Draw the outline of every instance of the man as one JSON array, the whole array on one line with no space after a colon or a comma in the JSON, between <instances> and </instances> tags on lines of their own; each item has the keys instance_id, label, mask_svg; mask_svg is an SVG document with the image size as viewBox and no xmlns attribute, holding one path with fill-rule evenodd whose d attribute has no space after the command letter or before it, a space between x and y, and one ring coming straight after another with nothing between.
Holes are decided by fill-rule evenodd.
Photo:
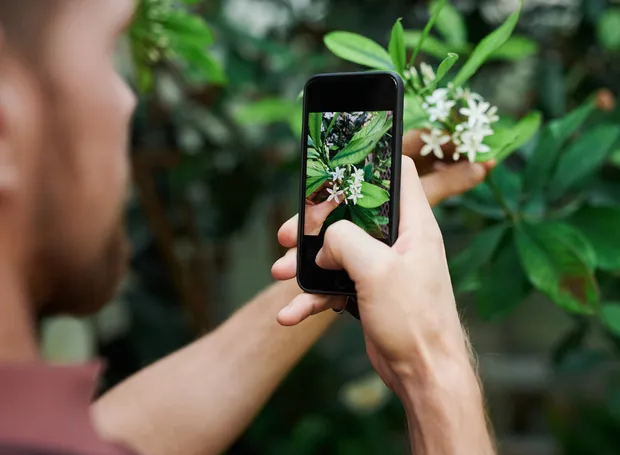
<instances>
[{"instance_id":1,"label":"man","mask_svg":"<svg viewBox=\"0 0 620 455\"><path fill-rule=\"evenodd\" d=\"M294 255L288 255L274 266L273 274L285 282L273 285L214 332L177 353L145 369L91 405L99 366L67 367L43 365L37 347L35 323L39 315L63 312L88 315L110 299L127 260L121 218L128 173L127 146L128 126L136 99L113 68L115 43L131 19L134 0L3 0L0 4L0 255L0 454L217 454L225 450L251 421L285 375L336 317L331 311L303 319L326 308L341 308L341 300L302 296L294 280ZM485 177L486 167L461 163L418 179L411 160L405 159L401 238L393 250L363 235L351 225L340 223L328 231L325 248L317 260L326 268L345 267L356 282L369 354L377 371L402 400L406 408L413 444L418 454L493 453L486 430L480 390L470 363L454 302L439 232L428 205L469 189ZM280 238L285 247L295 246L295 219L282 228ZM416 134L408 135L405 149L413 155L419 147Z\"/></svg>"}]
</instances>

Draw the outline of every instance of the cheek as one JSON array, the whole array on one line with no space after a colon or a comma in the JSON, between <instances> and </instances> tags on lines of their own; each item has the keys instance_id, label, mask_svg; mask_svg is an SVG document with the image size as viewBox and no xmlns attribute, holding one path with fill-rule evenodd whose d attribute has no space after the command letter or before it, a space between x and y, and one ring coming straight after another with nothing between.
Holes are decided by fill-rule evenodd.
<instances>
[{"instance_id":1,"label":"cheek","mask_svg":"<svg viewBox=\"0 0 620 455\"><path fill-rule=\"evenodd\" d=\"M129 173L128 154L128 141L129 125L135 101L134 96L111 68L103 68L96 64L89 66L74 67L74 72L68 77L64 78L55 93L63 97L55 101L61 106L64 137L62 141L66 147L68 172L62 173L69 176L68 186L74 191L74 218L90 224L89 235L106 235L118 221L123 205L126 192Z\"/></svg>"}]
</instances>

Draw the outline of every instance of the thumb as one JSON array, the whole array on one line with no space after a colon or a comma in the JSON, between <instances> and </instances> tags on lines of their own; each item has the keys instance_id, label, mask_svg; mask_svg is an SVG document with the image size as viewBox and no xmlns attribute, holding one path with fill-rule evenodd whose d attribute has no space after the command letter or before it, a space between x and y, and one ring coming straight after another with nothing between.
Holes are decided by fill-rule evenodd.
<instances>
[{"instance_id":1,"label":"thumb","mask_svg":"<svg viewBox=\"0 0 620 455\"><path fill-rule=\"evenodd\" d=\"M337 270L344 269L352 280L356 282L374 274L378 267L382 267L396 255L387 245L372 237L359 227L348 221L339 221L328 228L325 234L324 243L316 258L316 262L319 267L329 270Z\"/></svg>"},{"instance_id":2,"label":"thumb","mask_svg":"<svg viewBox=\"0 0 620 455\"><path fill-rule=\"evenodd\" d=\"M320 232L325 221L330 214L338 207L339 203L334 200L329 201L325 201L319 204L312 206L306 206L305 210L304 235L318 235Z\"/></svg>"}]
</instances>

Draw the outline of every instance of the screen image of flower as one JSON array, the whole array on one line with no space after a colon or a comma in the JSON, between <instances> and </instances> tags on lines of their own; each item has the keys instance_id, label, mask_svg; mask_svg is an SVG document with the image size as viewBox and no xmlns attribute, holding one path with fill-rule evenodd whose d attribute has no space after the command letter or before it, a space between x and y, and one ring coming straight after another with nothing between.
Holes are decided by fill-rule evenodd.
<instances>
[{"instance_id":1,"label":"screen image of flower","mask_svg":"<svg viewBox=\"0 0 620 455\"><path fill-rule=\"evenodd\" d=\"M376 238L387 241L389 233L390 205L390 191L392 160L392 134L393 116L391 112L381 111L379 112L338 112L310 113L308 120L306 183L305 187L306 207L305 235L318 235L334 222L345 219L354 223ZM325 221L317 225L316 219Z\"/></svg>"}]
</instances>

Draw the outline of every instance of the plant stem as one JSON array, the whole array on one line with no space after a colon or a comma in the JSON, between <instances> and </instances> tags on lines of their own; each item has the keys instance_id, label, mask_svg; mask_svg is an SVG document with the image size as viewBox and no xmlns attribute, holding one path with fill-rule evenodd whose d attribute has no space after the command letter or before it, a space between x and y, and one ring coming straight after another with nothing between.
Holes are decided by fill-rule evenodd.
<instances>
[{"instance_id":1,"label":"plant stem","mask_svg":"<svg viewBox=\"0 0 620 455\"><path fill-rule=\"evenodd\" d=\"M508 218L512 220L516 224L517 222L517 216L510 208L501 190L497 184L494 180L492 172L490 172L487 177L486 182Z\"/></svg>"}]
</instances>

